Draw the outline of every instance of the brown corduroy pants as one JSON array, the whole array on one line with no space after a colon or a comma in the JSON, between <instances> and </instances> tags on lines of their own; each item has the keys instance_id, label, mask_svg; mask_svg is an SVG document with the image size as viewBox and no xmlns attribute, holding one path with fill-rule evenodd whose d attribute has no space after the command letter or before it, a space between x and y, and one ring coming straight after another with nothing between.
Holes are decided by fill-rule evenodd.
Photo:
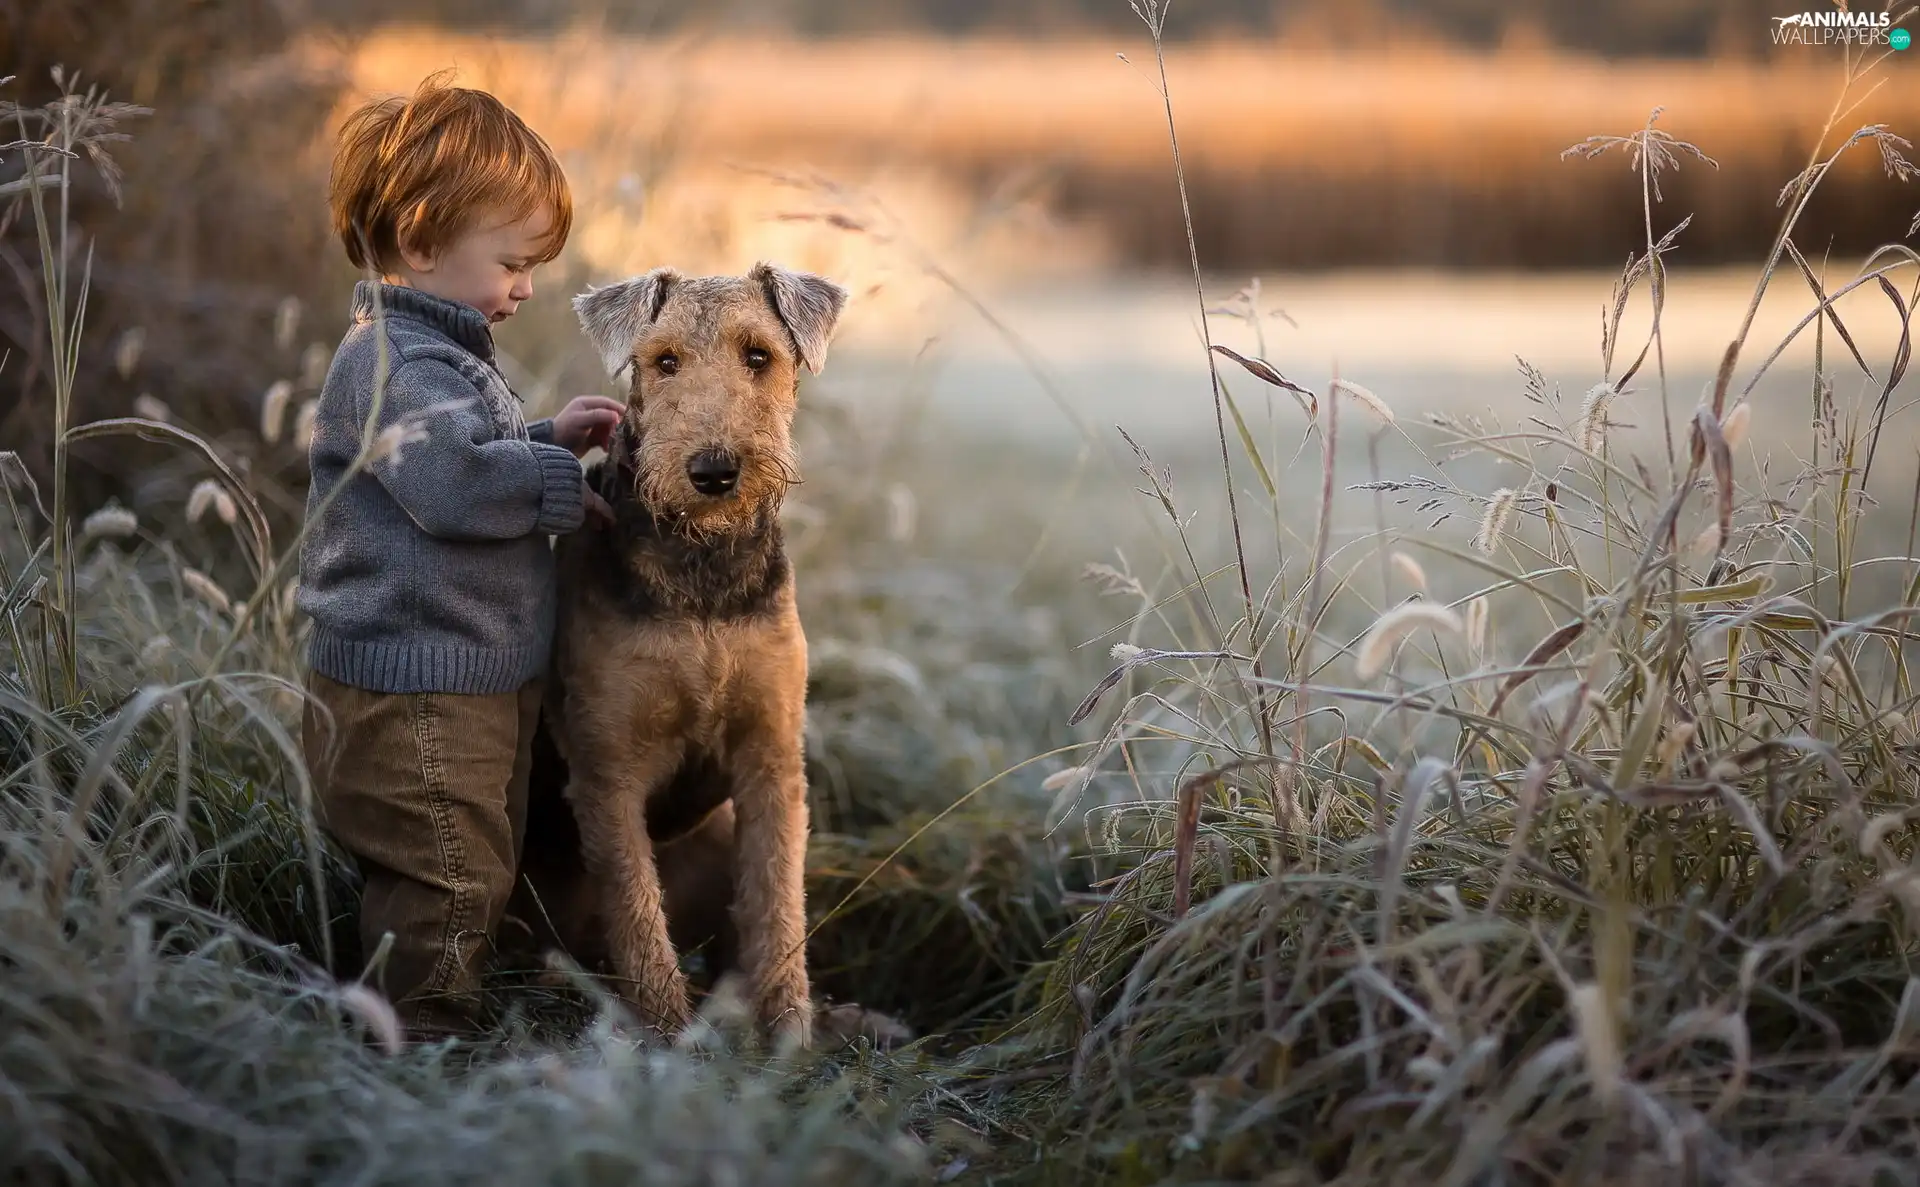
<instances>
[{"instance_id":1,"label":"brown corduroy pants","mask_svg":"<svg viewBox=\"0 0 1920 1187\"><path fill-rule=\"evenodd\" d=\"M413 1037L471 1030L477 1023L479 979L516 879L524 833L531 745L540 707L541 682L499 695L383 694L355 688L314 673L309 678L302 744L315 787L321 824L356 861L364 882L359 933L369 959L386 933L394 939L378 983Z\"/></svg>"}]
</instances>

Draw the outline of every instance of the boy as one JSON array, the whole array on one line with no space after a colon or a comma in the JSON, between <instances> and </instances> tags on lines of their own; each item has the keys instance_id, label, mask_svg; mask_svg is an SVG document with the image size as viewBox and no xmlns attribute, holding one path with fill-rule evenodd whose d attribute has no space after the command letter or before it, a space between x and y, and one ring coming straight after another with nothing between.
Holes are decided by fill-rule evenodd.
<instances>
[{"instance_id":1,"label":"boy","mask_svg":"<svg viewBox=\"0 0 1920 1187\"><path fill-rule=\"evenodd\" d=\"M369 959L384 932L394 933L383 984L408 1030L418 1038L472 1029L480 969L517 875L531 748L555 618L550 537L607 517L606 506L587 488L579 457L607 440L623 405L601 397L577 397L552 419L528 424L496 365L490 329L532 296L532 269L558 256L572 225L571 195L559 163L544 142L491 94L446 86L436 75L410 97L370 103L349 117L339 137L328 196L333 224L353 265L379 275L356 284L352 324L331 363L315 416L298 604L314 620L303 741L324 825L361 868L365 885L360 932ZM371 461L352 471L371 417Z\"/></svg>"}]
</instances>

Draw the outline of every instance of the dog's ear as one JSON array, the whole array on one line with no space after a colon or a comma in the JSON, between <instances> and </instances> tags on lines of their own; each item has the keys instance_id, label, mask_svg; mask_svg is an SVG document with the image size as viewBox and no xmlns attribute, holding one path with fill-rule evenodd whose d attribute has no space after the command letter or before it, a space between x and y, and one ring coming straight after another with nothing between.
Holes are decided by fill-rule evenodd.
<instances>
[{"instance_id":1,"label":"dog's ear","mask_svg":"<svg viewBox=\"0 0 1920 1187\"><path fill-rule=\"evenodd\" d=\"M792 335L801 363L816 375L821 371L832 331L848 301L848 291L826 278L810 273L795 273L761 261L754 266L748 277L761 285L775 311Z\"/></svg>"},{"instance_id":2,"label":"dog's ear","mask_svg":"<svg viewBox=\"0 0 1920 1187\"><path fill-rule=\"evenodd\" d=\"M572 303L584 333L600 356L609 376L617 380L631 367L633 346L643 329L657 319L672 286L681 277L673 268L661 267L642 275L600 288L592 288L574 297Z\"/></svg>"}]
</instances>

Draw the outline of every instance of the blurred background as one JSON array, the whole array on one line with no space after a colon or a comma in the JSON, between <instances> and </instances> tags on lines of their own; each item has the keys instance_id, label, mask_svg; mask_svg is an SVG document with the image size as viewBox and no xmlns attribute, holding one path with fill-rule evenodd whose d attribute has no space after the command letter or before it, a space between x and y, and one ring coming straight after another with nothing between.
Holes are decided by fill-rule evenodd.
<instances>
[{"instance_id":1,"label":"blurred background","mask_svg":"<svg viewBox=\"0 0 1920 1187\"><path fill-rule=\"evenodd\" d=\"M282 525L296 524L304 472L296 420L342 327L351 277L324 228L327 138L345 109L445 68L504 97L564 155L579 210L572 244L499 340L535 413L602 384L565 301L581 287L667 263L691 271L740 271L760 257L833 275L856 295L809 406L824 438L809 464L850 471L882 537L1008 565L998 588L1019 589L1044 556L1062 571L1142 547L1168 506L1138 493L1143 458L1166 478L1202 552L1223 542L1220 429L1261 453L1233 482L1299 492L1303 526L1319 493L1318 461L1296 402L1228 366L1235 424L1215 412L1200 329L1317 390L1336 374L1366 386L1398 416L1393 434L1343 442L1344 486L1425 466L1434 411L1512 427L1534 415L1570 422L1591 385L1619 374L1644 340L1651 313L1637 294L1610 371L1601 358L1602 312L1627 257L1680 223L1664 344L1612 413L1622 432L1657 435L1662 413L1685 417L1742 320L1782 212L1777 200L1833 119L1823 153L1865 125L1920 128L1920 54L1899 54L1842 98L1846 56L1837 47L1777 46L1766 0L1176 0L1166 17L1164 55L1194 238L1190 251L1153 39L1129 0L742 0L701 5L543 0L343 1L0 0L0 39L15 101L44 101L63 77L151 110L119 121L120 202L86 169L67 201L93 261L79 417L158 408L233 447ZM1910 234L1920 188L1902 179L1901 143L1881 140L1843 154L1804 217L1797 243L1835 285L1874 247ZM0 437L44 459L47 373L30 220L15 220L0 244ZM184 502L196 476L187 460L99 448L75 457L82 506L114 497L145 513ZM1757 381L1756 440L1787 440L1805 428L1811 333ZM1653 201L1618 147L1591 160L1562 155L1576 142L1637 132L1657 113L1657 128L1683 142ZM1810 308L1806 283L1791 271L1774 279L1756 313L1755 339L1773 344ZM1841 304L1861 351L1891 351L1901 324L1871 287ZM1421 501L1345 499L1341 532L1412 526ZM1492 488L1500 466L1482 459L1450 480ZM263 410L285 422L261 440Z\"/></svg>"}]
</instances>

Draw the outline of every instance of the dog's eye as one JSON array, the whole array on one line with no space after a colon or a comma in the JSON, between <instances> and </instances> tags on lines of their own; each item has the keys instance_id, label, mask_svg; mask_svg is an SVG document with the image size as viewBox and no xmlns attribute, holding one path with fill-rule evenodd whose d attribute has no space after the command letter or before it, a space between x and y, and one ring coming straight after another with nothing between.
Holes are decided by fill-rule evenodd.
<instances>
[{"instance_id":1,"label":"dog's eye","mask_svg":"<svg viewBox=\"0 0 1920 1187\"><path fill-rule=\"evenodd\" d=\"M771 360L771 355L767 350L757 347L749 347L745 352L745 362L748 368L755 371L759 371L768 365Z\"/></svg>"},{"instance_id":2,"label":"dog's eye","mask_svg":"<svg viewBox=\"0 0 1920 1187\"><path fill-rule=\"evenodd\" d=\"M655 361L655 365L662 374L671 376L677 373L679 362L677 355L670 352L659 355Z\"/></svg>"}]
</instances>

